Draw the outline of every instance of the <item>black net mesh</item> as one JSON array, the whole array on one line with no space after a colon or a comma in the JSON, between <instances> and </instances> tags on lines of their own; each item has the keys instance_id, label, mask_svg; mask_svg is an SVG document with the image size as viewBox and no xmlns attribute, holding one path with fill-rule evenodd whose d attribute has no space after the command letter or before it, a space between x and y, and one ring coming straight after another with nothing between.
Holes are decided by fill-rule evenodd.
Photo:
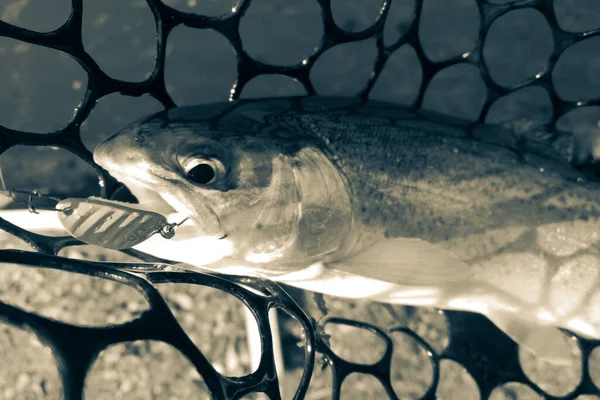
<instances>
[{"instance_id":1,"label":"black net mesh","mask_svg":"<svg viewBox=\"0 0 600 400\"><path fill-rule=\"evenodd\" d=\"M538 379L548 367L542 363L527 366L516 345L484 318L470 313L446 312L448 343L439 346L440 338L426 328L439 313L426 314L419 326L398 322L419 311L411 308L387 308L393 320L386 328L355 320L346 309L347 319L335 317L318 321L308 317L292 298L275 284L259 280L183 272L169 267L169 263L130 250L128 254L153 264L119 263L72 259L65 250L82 244L71 237L49 236L31 232L0 218L1 229L25 241L34 251L2 249L0 255L4 267L15 265L87 275L134 288L142 294L148 306L129 321L93 326L58 321L52 313L41 315L25 308L0 302L0 317L5 323L34 333L58 361L62 389L53 392L46 377L36 384L42 389L20 397L18 390L35 384L25 375L11 382L1 379L0 398L43 398L58 393L68 399L82 399L87 376L100 353L112 345L127 342L126 354L157 354L153 349L134 344L139 340L166 342L182 353L202 377L189 378L205 391L178 392L180 397L238 398L261 391L273 399L281 398L276 369L268 313L273 307L284 311L301 325L303 352L300 372L293 378L285 397L304 398L310 385L309 398L365 398L369 397L414 398L478 398L536 398L536 394L547 398L590 399L600 393L594 384L596 342L576 339L576 365L548 372L550 382ZM187 1L187 8L172 1L147 0L136 5L138 11L150 9L156 23L156 58L153 70L139 83L116 79L106 73L84 45L82 33L84 0L72 0L69 19L56 30L41 34L0 20L0 36L66 53L82 66L88 77L86 93L70 119L59 130L36 133L0 126L0 153L4 153L19 145L48 146L68 150L95 168L102 197L127 199L126 189L95 165L81 135L82 126L99 100L113 93L136 97L150 95L166 108L176 107L176 95L165 82L165 63L169 52L167 40L176 27L217 31L234 49L237 62L237 77L231 88L230 99L238 99L258 76L289 76L302 85L305 94L323 94L318 85L329 78L322 71L321 60L326 60L334 74L344 54L330 52L348 43L358 43L374 55L364 79L350 82L354 94L366 99L373 93L383 94L378 82L386 82L386 68L400 52L409 49L421 75L403 71L397 78L420 84L412 96L397 95L412 107L423 108L436 93L450 102L437 107L437 111L452 111L454 91L436 89L435 81L456 66L474 68L485 89L466 96L483 100L456 112L475 124L500 118L494 107L515 92L540 89L546 102L538 103L553 129L560 128L561 118L576 110L592 111L562 121L599 119L593 106L600 106L597 60L588 54L598 55L600 18L596 2L522 0L509 2L477 0L473 5L472 42L446 36L440 27L437 36L424 40L423 34L435 21L425 24L422 15L459 7L455 15L466 15L457 3L417 1L410 8L411 18L390 17L397 0L378 3L379 11L369 24L362 26L359 18L345 20L335 13L348 6L327 0L316 0L320 11L311 22L323 30L318 46L311 54L285 66L270 64L246 49L253 41L243 42L239 26L253 6L268 8L265 2L240 1L229 13L211 17L192 12L196 1ZM241 301L257 320L264 352L255 372L241 369L235 378L211 362L181 326L186 326L156 286L167 283L215 288ZM518 62L514 52L486 51L486 41L493 41L504 17L513 12L530 13L544 22L541 29L548 31L551 50L519 80L502 73ZM571 75L588 75L578 95L567 90L575 84L556 75L565 54L584 48L587 69L574 71ZM596 24L580 29L567 29L559 14L576 7L584 9L570 20L580 27L589 24L590 15ZM72 183L52 195L91 195L89 188ZM468 45L455 54L433 51L436 42ZM336 333L352 332L352 348L335 346ZM165 392L155 390L140 398L167 398ZM362 362L350 356L361 351L373 354ZM519 34L505 44L519 52ZM468 69L456 70L445 79L468 75ZM179 309L192 309L185 297L179 296ZM14 54L1 52L2 63L9 63ZM187 80L208 78L193 74L180 77ZM121 398L139 398L128 395L121 384ZM564 384L565 376L576 376L571 384ZM501 68L491 66L491 59L500 60ZM286 4L272 3L279 7L286 16ZM87 398L103 398L100 390ZM316 309L326 310L320 298ZM329 302L330 311L337 306L334 299ZM329 367L332 376L320 376ZM447 374L445 383L440 380L446 368ZM217 53L202 56L219 59ZM460 19L455 26L469 25ZM512 105L512 111L521 107L518 102ZM215 80L222 71L215 67ZM364 380L365 373L377 380ZM24 165L14 171L17 178ZM250 94L262 94L253 87ZM105 398L119 398L114 392ZM164 373L155 371L154 380ZM533 54L544 45L529 50ZM95 23L102 23L100 13Z\"/></svg>"}]
</instances>

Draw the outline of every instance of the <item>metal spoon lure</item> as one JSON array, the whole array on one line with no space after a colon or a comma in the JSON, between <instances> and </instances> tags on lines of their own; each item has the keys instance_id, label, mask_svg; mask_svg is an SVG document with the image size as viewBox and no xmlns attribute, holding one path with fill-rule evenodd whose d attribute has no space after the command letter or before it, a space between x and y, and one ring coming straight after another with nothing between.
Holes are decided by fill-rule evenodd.
<instances>
[{"instance_id":1,"label":"metal spoon lure","mask_svg":"<svg viewBox=\"0 0 600 400\"><path fill-rule=\"evenodd\" d=\"M173 238L177 227L184 223L187 219L177 223L169 223L166 217L161 214L141 209L127 203L92 197L86 199L80 198L68 198L63 200L48 196L41 195L37 192L9 191L4 192L15 200L20 200L17 195L27 196L28 211L36 213L38 209L59 211L59 220L69 234L85 243L116 250L128 249L141 243L157 233L167 239ZM58 203L53 207L35 205L33 200L38 198L54 200Z\"/></svg>"},{"instance_id":2,"label":"metal spoon lure","mask_svg":"<svg viewBox=\"0 0 600 400\"><path fill-rule=\"evenodd\" d=\"M174 237L176 227L182 224L185 220L178 223L169 223L166 217L158 213L135 208L124 203L94 197L85 199L70 198L60 201L55 208L60 211L59 219L65 229L74 237L86 243L100 246L106 248L118 250L130 248L143 242L156 233L160 233L164 238L169 239Z\"/></svg>"}]
</instances>

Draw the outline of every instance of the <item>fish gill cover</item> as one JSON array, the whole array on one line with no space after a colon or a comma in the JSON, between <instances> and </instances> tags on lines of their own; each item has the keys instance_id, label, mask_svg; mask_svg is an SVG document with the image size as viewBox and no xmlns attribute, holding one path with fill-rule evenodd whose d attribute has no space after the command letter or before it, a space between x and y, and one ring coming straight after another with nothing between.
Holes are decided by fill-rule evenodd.
<instances>
[{"instance_id":1,"label":"fish gill cover","mask_svg":"<svg viewBox=\"0 0 600 400\"><path fill-rule=\"evenodd\" d=\"M426 108L479 123L529 117L594 141L600 116L600 14L595 0L443 1L311 1L243 0L236 4L215 1L173 0L35 2L16 0L0 5L0 117L0 160L8 188L39 190L59 197L96 195L128 199L120 184L93 163L91 151L103 133L158 109L230 98L316 94L351 95L385 100L416 108ZM344 398L531 398L598 399L600 378L597 342L576 339L571 366L553 367L525 353L483 317L474 314L357 303L330 298L306 299L304 307L309 315L325 314L325 319L310 318L285 291L270 282L169 270L168 263L130 250L125 254L81 247L75 238L36 234L0 218L3 248L0 252L0 318L3 322L0 351L5 362L0 370L0 397L8 398L115 398L239 398L263 391L273 399L280 398L268 313L269 308L283 309L301 328L281 341L302 341L299 368L286 376L286 398ZM243 321L229 305L241 302L257 320L264 351L254 373L235 333L243 330ZM139 260L157 263L149 271ZM206 295L195 288L219 289ZM229 340L221 347L215 340L225 337Z\"/></svg>"}]
</instances>

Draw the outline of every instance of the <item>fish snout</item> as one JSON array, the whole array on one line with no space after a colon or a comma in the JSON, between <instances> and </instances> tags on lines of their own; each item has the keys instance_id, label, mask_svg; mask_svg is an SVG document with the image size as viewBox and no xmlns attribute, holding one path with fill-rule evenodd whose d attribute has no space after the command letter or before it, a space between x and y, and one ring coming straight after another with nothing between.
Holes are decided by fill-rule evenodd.
<instances>
[{"instance_id":1,"label":"fish snout","mask_svg":"<svg viewBox=\"0 0 600 400\"><path fill-rule=\"evenodd\" d=\"M93 158L95 163L106 169L107 161L111 158L110 156L115 150L109 141L105 140L96 146L93 153Z\"/></svg>"},{"instance_id":2,"label":"fish snout","mask_svg":"<svg viewBox=\"0 0 600 400\"><path fill-rule=\"evenodd\" d=\"M109 171L121 168L131 163L134 152L132 152L131 138L127 135L117 134L106 139L95 147L93 154L94 162Z\"/></svg>"},{"instance_id":3,"label":"fish snout","mask_svg":"<svg viewBox=\"0 0 600 400\"><path fill-rule=\"evenodd\" d=\"M98 145L96 147L94 150L94 162L99 165L103 168L109 170L111 165L115 163L115 159L119 157L119 149L115 142L114 137L109 137L111 138L106 139Z\"/></svg>"}]
</instances>

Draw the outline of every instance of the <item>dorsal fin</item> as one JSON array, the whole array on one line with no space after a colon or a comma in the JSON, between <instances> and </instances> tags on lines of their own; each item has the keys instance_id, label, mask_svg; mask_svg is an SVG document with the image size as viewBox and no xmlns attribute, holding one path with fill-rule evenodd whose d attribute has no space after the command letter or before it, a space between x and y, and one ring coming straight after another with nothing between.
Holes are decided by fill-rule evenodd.
<instances>
[{"instance_id":1,"label":"dorsal fin","mask_svg":"<svg viewBox=\"0 0 600 400\"><path fill-rule=\"evenodd\" d=\"M542 166L548 162L561 164L566 166L570 165L574 169L562 168L567 178L579 177L596 181L600 181L600 141L597 136L590 133L584 134L575 132L561 131L553 123L545 123L524 118L520 118L500 123L479 125L473 130L473 137L486 143L495 144L520 152L526 161L536 166Z\"/></svg>"}]
</instances>

